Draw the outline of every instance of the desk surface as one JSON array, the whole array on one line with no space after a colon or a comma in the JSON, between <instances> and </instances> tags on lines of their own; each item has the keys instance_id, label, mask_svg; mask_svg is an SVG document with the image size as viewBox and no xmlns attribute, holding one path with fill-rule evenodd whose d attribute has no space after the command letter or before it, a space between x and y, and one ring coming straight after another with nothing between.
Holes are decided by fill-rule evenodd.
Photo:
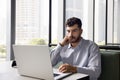
<instances>
[{"instance_id":1,"label":"desk surface","mask_svg":"<svg viewBox=\"0 0 120 80\"><path fill-rule=\"evenodd\" d=\"M17 69L16 68L12 68L11 66L11 62L9 61L5 61L7 62L0 62L0 80L38 80L40 79L29 78L31 77L20 76L18 73ZM75 73L77 74L74 74L62 80L74 80L82 78L87 76L87 75L79 73Z\"/></svg>"}]
</instances>

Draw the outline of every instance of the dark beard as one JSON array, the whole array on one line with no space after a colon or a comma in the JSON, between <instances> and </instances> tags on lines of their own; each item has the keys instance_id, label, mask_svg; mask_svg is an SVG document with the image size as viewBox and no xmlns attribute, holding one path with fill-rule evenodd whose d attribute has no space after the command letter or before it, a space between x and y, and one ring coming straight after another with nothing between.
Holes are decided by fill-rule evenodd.
<instances>
[{"instance_id":1,"label":"dark beard","mask_svg":"<svg viewBox=\"0 0 120 80\"><path fill-rule=\"evenodd\" d=\"M79 36L77 39L74 37L71 38L76 39L75 41L68 41L71 43L75 43L79 42L80 38Z\"/></svg>"}]
</instances>

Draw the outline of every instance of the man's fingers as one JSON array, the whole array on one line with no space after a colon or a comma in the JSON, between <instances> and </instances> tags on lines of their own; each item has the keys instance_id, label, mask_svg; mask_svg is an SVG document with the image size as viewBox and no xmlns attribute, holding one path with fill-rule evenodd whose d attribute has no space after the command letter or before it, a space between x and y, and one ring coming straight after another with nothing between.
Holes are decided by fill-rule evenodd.
<instances>
[{"instance_id":1,"label":"man's fingers","mask_svg":"<svg viewBox=\"0 0 120 80\"><path fill-rule=\"evenodd\" d=\"M66 67L67 65L67 63L63 64L58 68L61 69L62 67Z\"/></svg>"},{"instance_id":2,"label":"man's fingers","mask_svg":"<svg viewBox=\"0 0 120 80\"><path fill-rule=\"evenodd\" d=\"M63 72L67 72L69 64L66 63L64 64L59 67L59 71L65 73Z\"/></svg>"},{"instance_id":3,"label":"man's fingers","mask_svg":"<svg viewBox=\"0 0 120 80\"><path fill-rule=\"evenodd\" d=\"M76 73L77 71L77 67L72 66L66 63L64 64L59 67L59 71L64 73L69 72L71 72Z\"/></svg>"},{"instance_id":4,"label":"man's fingers","mask_svg":"<svg viewBox=\"0 0 120 80\"><path fill-rule=\"evenodd\" d=\"M61 72L66 69L65 65L61 65L59 68L60 73Z\"/></svg>"},{"instance_id":5,"label":"man's fingers","mask_svg":"<svg viewBox=\"0 0 120 80\"><path fill-rule=\"evenodd\" d=\"M65 69L60 72L65 73L67 72L67 69Z\"/></svg>"}]
</instances>

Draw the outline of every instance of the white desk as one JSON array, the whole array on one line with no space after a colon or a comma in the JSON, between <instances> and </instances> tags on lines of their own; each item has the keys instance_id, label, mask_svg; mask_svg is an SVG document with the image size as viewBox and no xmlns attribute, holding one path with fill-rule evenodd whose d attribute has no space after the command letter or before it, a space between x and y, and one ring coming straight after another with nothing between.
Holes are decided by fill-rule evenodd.
<instances>
[{"instance_id":1,"label":"white desk","mask_svg":"<svg viewBox=\"0 0 120 80\"><path fill-rule=\"evenodd\" d=\"M40 79L36 79L28 77L20 76L18 73L17 69L16 68L12 68L11 66L11 62L9 61L5 61L7 62L0 62L0 80L38 80ZM77 73L75 74L74 74L62 80L74 80L82 78L87 76L88 75Z\"/></svg>"}]
</instances>

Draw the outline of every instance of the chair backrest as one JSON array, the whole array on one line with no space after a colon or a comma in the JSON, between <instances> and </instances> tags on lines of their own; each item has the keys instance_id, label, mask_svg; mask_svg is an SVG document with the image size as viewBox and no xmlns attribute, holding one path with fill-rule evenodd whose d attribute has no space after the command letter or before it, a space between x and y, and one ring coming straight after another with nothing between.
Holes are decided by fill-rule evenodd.
<instances>
[{"instance_id":1,"label":"chair backrest","mask_svg":"<svg viewBox=\"0 0 120 80\"><path fill-rule=\"evenodd\" d=\"M101 74L99 78L99 80L120 80L120 49L119 51L111 50L107 51L109 50L107 50L99 52L101 53L101 62L102 70Z\"/></svg>"}]
</instances>

